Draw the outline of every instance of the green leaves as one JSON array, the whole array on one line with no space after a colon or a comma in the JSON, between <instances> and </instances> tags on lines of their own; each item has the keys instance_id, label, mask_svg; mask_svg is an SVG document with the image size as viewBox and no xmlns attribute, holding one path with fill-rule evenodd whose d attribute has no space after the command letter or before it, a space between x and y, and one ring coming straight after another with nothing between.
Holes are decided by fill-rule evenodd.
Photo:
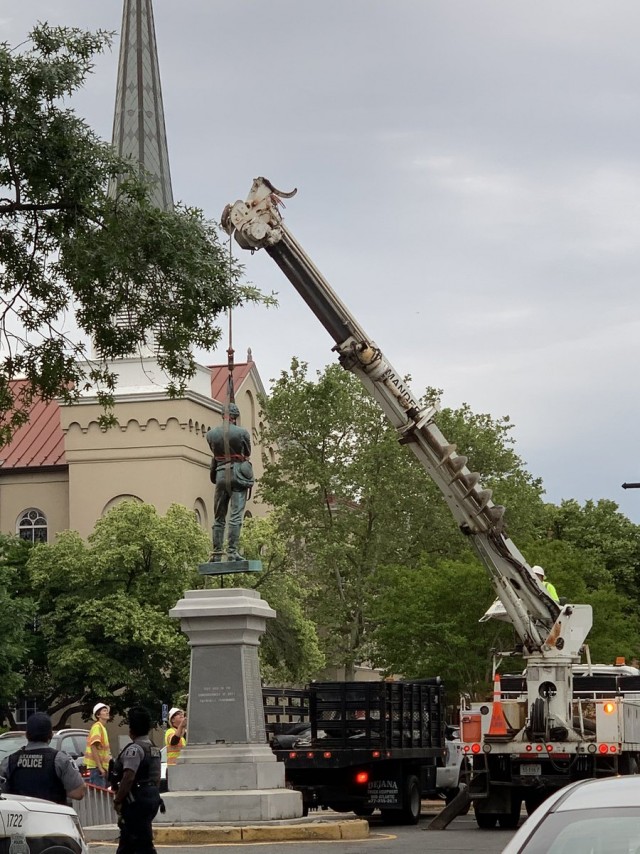
<instances>
[{"instance_id":1,"label":"green leaves","mask_svg":"<svg viewBox=\"0 0 640 854\"><path fill-rule=\"evenodd\" d=\"M172 505L163 518L152 506L130 501L121 503L99 521L87 544L74 532L63 532L54 544L38 546L32 552L29 563L34 592L38 602L39 633L43 641L40 656L25 688L41 695L44 708L62 708L69 700L87 704L96 696L107 697L119 711L135 702L159 709L160 704L186 690L189 660L188 645L178 623L167 614L185 592L201 584L196 567L208 556L209 544L193 513L180 505Z\"/></svg>"},{"instance_id":2,"label":"green leaves","mask_svg":"<svg viewBox=\"0 0 640 854\"><path fill-rule=\"evenodd\" d=\"M24 421L33 398L76 400L80 390L94 389L106 411L105 424L111 423L115 375L108 361L133 354L152 338L159 349L158 361L170 377L169 393L180 394L195 370L191 347L214 349L221 334L215 318L223 311L249 301L273 302L252 287L240 284L240 267L230 263L215 226L198 210L182 205L165 212L152 206L146 175L140 175L136 164L122 160L63 101L81 86L92 69L93 57L110 45L111 35L40 24L34 29L27 47L20 52L3 43L0 47L0 320L3 330L3 355L0 361L0 444L5 444ZM74 315L80 330L92 339L99 362L88 365L84 348L72 339L69 319ZM25 374L19 395L12 380ZM109 196L108 185L119 188Z\"/></svg>"}]
</instances>

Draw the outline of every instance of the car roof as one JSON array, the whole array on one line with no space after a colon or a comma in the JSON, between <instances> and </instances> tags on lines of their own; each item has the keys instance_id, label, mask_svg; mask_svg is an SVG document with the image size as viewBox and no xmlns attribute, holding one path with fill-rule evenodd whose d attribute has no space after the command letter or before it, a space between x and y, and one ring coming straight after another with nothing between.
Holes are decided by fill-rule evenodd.
<instances>
[{"instance_id":1,"label":"car roof","mask_svg":"<svg viewBox=\"0 0 640 854\"><path fill-rule=\"evenodd\" d=\"M562 790L556 802L551 808L550 812L562 812L572 810L587 810L612 807L640 807L640 789L637 776L623 776L581 781L570 785Z\"/></svg>"}]
</instances>

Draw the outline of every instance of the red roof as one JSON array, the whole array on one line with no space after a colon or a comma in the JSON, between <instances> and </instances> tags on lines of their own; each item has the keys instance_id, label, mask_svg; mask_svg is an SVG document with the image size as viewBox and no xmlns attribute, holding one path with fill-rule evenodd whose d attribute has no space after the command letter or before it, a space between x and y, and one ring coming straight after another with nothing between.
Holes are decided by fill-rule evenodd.
<instances>
[{"instance_id":1,"label":"red roof","mask_svg":"<svg viewBox=\"0 0 640 854\"><path fill-rule=\"evenodd\" d=\"M11 442L0 450L0 460L4 461L0 466L0 471L11 469L35 469L46 466L62 466L67 464L60 415L60 405L55 401L47 403L38 400L32 407L28 422L17 430ZM214 400L225 402L227 398L228 365L211 365L211 395ZM251 370L253 361L234 365L233 377L235 390L239 389Z\"/></svg>"},{"instance_id":2,"label":"red roof","mask_svg":"<svg viewBox=\"0 0 640 854\"><path fill-rule=\"evenodd\" d=\"M59 466L66 465L64 438L61 426L60 407L56 400L48 403L36 400L30 411L29 421L17 430L11 442L0 449L0 459L4 461L0 470L30 468L34 469L45 466Z\"/></svg>"},{"instance_id":3,"label":"red roof","mask_svg":"<svg viewBox=\"0 0 640 854\"><path fill-rule=\"evenodd\" d=\"M227 387L229 374L227 365L208 366L211 371L211 394L213 399L225 403L227 400ZM235 363L233 373L234 390L237 391L248 375L254 363L252 360L244 363Z\"/></svg>"}]
</instances>

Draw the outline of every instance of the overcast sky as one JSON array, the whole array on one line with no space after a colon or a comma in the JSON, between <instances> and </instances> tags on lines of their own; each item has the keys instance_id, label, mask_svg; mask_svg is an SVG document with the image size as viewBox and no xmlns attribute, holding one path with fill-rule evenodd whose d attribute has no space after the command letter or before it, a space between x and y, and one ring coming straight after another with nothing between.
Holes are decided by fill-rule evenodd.
<instances>
[{"instance_id":1,"label":"overcast sky","mask_svg":"<svg viewBox=\"0 0 640 854\"><path fill-rule=\"evenodd\" d=\"M640 481L639 417L640 411L640 2L634 0L325 0L153 0L174 196L218 219L226 202L245 197L255 176L264 175L285 190L298 186L298 196L287 203L286 223L398 372L411 374L416 395L428 385L443 388L445 407L467 401L475 411L512 417L518 451L532 473L544 480L548 500L609 498L640 523L640 490L621 490L622 481ZM250 346L266 386L297 355L318 370L332 361L331 340L267 255L243 253L247 276L265 291L278 291L279 310L245 309L234 314L234 343L238 362ZM119 31L122 0L0 0L2 39L17 44L37 21ZM103 58L75 106L103 138L111 139L118 45ZM225 361L223 348L206 361Z\"/></svg>"}]
</instances>

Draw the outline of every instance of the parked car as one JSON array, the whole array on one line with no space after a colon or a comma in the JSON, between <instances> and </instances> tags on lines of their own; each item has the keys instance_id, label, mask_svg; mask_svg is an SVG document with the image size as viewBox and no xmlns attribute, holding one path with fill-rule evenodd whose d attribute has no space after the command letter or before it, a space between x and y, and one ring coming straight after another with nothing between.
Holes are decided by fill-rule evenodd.
<instances>
[{"instance_id":1,"label":"parked car","mask_svg":"<svg viewBox=\"0 0 640 854\"><path fill-rule=\"evenodd\" d=\"M83 776L88 776L88 772L84 766L84 755L89 729L61 729L54 732L50 745L54 749L64 751L72 757ZM8 755L23 747L27 742L25 731L10 731L0 734L0 762Z\"/></svg>"},{"instance_id":2,"label":"parked car","mask_svg":"<svg viewBox=\"0 0 640 854\"><path fill-rule=\"evenodd\" d=\"M640 776L626 776L584 780L570 784L554 793L541 804L523 824L503 850L503 854L640 854Z\"/></svg>"},{"instance_id":3,"label":"parked car","mask_svg":"<svg viewBox=\"0 0 640 854\"><path fill-rule=\"evenodd\" d=\"M0 850L21 852L38 851L45 854L49 851L59 854L89 854L89 849L84 837L78 818L74 810L67 806L31 797L11 795L3 795L0 799Z\"/></svg>"}]
</instances>

